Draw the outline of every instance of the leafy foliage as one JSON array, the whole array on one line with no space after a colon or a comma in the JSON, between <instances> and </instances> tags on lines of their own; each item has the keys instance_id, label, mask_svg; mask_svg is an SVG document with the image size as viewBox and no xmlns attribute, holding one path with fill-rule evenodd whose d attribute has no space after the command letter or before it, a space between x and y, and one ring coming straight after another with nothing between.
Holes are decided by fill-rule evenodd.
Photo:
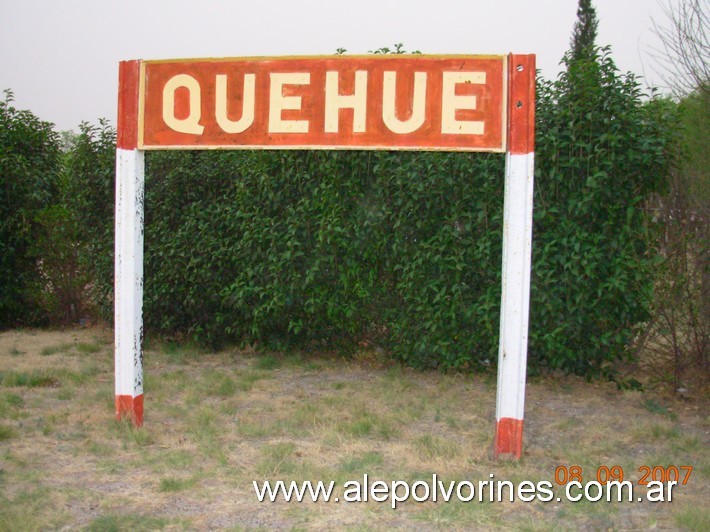
<instances>
[{"instance_id":1,"label":"leafy foliage","mask_svg":"<svg viewBox=\"0 0 710 532\"><path fill-rule=\"evenodd\" d=\"M37 292L38 302L52 324L66 325L75 323L95 310L96 302L104 302L103 314L109 317L112 290L113 268L113 196L115 145L115 132L104 120L97 127L82 122L79 135L66 131L61 137L63 155L61 169L57 181L57 192L55 202L38 213L36 220L38 228L35 240L31 248L34 255L42 258L38 266L42 284ZM99 272L105 282L97 282L95 277Z\"/></svg>"},{"instance_id":2,"label":"leafy foliage","mask_svg":"<svg viewBox=\"0 0 710 532\"><path fill-rule=\"evenodd\" d=\"M416 365L455 366L472 362L461 354L461 345L476 345L475 352L487 359L498 318L485 310L496 308L499 295L500 231L502 204L502 159L499 155L336 152L186 153L149 153L146 190L146 325L168 332L186 331L215 346L228 339L272 344L372 341L387 343L398 355ZM495 208L486 204L495 197Z\"/></svg>"},{"instance_id":3,"label":"leafy foliage","mask_svg":"<svg viewBox=\"0 0 710 532\"><path fill-rule=\"evenodd\" d=\"M74 215L66 206L62 200L59 202L43 209L38 213L35 220L38 227L35 240L30 248L34 256L41 257L38 267L40 278L40 284L35 295L39 306L44 312L51 325L67 325L77 323L80 317L84 315L85 289L90 279L79 263L80 251L79 226Z\"/></svg>"},{"instance_id":4,"label":"leafy foliage","mask_svg":"<svg viewBox=\"0 0 710 532\"><path fill-rule=\"evenodd\" d=\"M540 364L584 374L594 373L627 353L626 347L636 332L636 327L648 319L648 307L652 291L652 257L647 250L648 228L643 207L644 199L662 188L666 171L665 151L669 141L668 117L658 111L653 101L644 104L638 82L630 75L619 75L607 50L599 50L594 58L576 61L566 57L568 69L554 82L539 81L538 90L538 131L536 151L537 171L530 346L532 358Z\"/></svg>"},{"instance_id":5,"label":"leafy foliage","mask_svg":"<svg viewBox=\"0 0 710 532\"><path fill-rule=\"evenodd\" d=\"M577 12L577 20L574 26L570 47L572 59L576 61L581 59L593 57L596 49L596 41L598 26L598 20L591 0L579 0Z\"/></svg>"},{"instance_id":6,"label":"leafy foliage","mask_svg":"<svg viewBox=\"0 0 710 532\"><path fill-rule=\"evenodd\" d=\"M477 368L495 361L498 342L504 158L496 154L335 151L169 152L146 153L144 322L147 330L175 337L186 336L214 347L235 341L272 347L381 346L414 367ZM628 354L628 344L648 315L653 266L644 201L664 183L671 116L667 107L643 97L636 79L618 73L607 50L596 49L580 60L566 56L567 70L555 81L538 80L535 214L530 343L530 366L594 375ZM115 132L103 122L97 128L83 123L81 134L70 143L63 209L47 211L45 227L57 223L67 230L54 236L78 242L78 269L89 274L92 297L107 317L111 316L113 283L113 224Z\"/></svg>"},{"instance_id":7,"label":"leafy foliage","mask_svg":"<svg viewBox=\"0 0 710 532\"><path fill-rule=\"evenodd\" d=\"M477 367L495 359L499 318L503 159L495 155L375 152L305 152L211 153L149 153L146 192L146 326L174 335L182 331L213 346L232 340L275 346L375 342L387 347L398 357L418 367ZM588 374L603 372L609 363L627 354L627 346L647 314L652 287L644 199L663 184L668 119L653 102L645 103L635 78L619 75L607 51L601 51L584 61L569 60L568 70L553 82L539 81L536 212L530 349L532 365Z\"/></svg>"},{"instance_id":8,"label":"leafy foliage","mask_svg":"<svg viewBox=\"0 0 710 532\"><path fill-rule=\"evenodd\" d=\"M56 193L60 159L58 135L52 130L52 124L42 121L30 112L13 108L13 93L6 89L4 99L0 101L0 328L21 324L34 323L42 317L36 301L35 292L40 281L37 266L38 257L32 254L32 246L37 236L36 217L40 211L52 203Z\"/></svg>"},{"instance_id":9,"label":"leafy foliage","mask_svg":"<svg viewBox=\"0 0 710 532\"><path fill-rule=\"evenodd\" d=\"M79 243L76 260L81 274L88 276L88 283L82 286L86 305L96 306L101 316L108 320L113 318L114 216L116 132L106 121L101 120L97 126L86 123L80 124L80 133L72 140L69 151L65 159L65 172L67 176L64 189L64 206L69 212L76 226L76 238Z\"/></svg>"}]
</instances>

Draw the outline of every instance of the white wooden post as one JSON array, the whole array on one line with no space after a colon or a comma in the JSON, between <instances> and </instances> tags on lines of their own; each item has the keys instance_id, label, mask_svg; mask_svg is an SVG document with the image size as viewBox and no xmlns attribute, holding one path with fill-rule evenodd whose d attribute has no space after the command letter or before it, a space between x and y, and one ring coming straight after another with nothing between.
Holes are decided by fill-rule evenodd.
<instances>
[{"instance_id":1,"label":"white wooden post","mask_svg":"<svg viewBox=\"0 0 710 532\"><path fill-rule=\"evenodd\" d=\"M509 60L508 146L506 157L505 182L502 284L496 416L496 431L494 453L496 458L501 454L511 454L518 458L522 456L522 443L526 378L531 262L534 167L534 115L535 57L527 55L510 55Z\"/></svg>"},{"instance_id":2,"label":"white wooden post","mask_svg":"<svg viewBox=\"0 0 710 532\"><path fill-rule=\"evenodd\" d=\"M115 339L115 403L117 420L128 416L137 427L143 423L143 365L142 342L143 331L142 312L143 290L143 236L144 214L144 153L137 149L138 92L140 66L138 60L119 63L119 92L116 165L115 254L115 313L114 317Z\"/></svg>"}]
</instances>

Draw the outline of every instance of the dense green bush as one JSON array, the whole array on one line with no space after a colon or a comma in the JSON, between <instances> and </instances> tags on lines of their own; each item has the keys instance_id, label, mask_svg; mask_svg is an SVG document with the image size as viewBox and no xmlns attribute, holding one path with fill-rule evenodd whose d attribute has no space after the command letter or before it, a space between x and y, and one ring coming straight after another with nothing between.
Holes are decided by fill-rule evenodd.
<instances>
[{"instance_id":1,"label":"dense green bush","mask_svg":"<svg viewBox=\"0 0 710 532\"><path fill-rule=\"evenodd\" d=\"M146 155L145 320L147 331L188 336L215 347L229 341L275 346L384 345L397 357L416 367L476 367L496 360L499 316L504 158L499 155L450 153L257 151L253 152L151 152ZM588 375L602 372L607 364L623 356L637 326L645 320L652 283L643 202L663 182L668 119L652 101L645 101L634 77L619 75L606 51L587 59L572 62L558 80L538 82L535 213L530 343L531 366L557 368ZM109 312L112 286L112 132L84 131L84 151L75 154L78 173L77 200L89 229L84 238L94 262L96 285Z\"/></svg>"},{"instance_id":2,"label":"dense green bush","mask_svg":"<svg viewBox=\"0 0 710 532\"><path fill-rule=\"evenodd\" d=\"M537 94L536 189L530 344L531 358L535 363L585 374L596 373L613 361L627 354L627 346L640 325L646 321L653 287L652 268L654 258L646 247L648 225L643 207L650 194L661 189L667 174L666 150L673 132L668 117L653 101L644 101L637 81L632 75L620 76L607 50L599 50L591 59L568 62L566 71L554 82L540 81Z\"/></svg>"},{"instance_id":3,"label":"dense green bush","mask_svg":"<svg viewBox=\"0 0 710 532\"><path fill-rule=\"evenodd\" d=\"M36 293L36 302L50 325L64 326L78 323L81 317L86 315L86 289L91 280L89 272L80 266L80 258L82 250L78 224L75 215L60 198L60 201L39 211L36 217L37 230L30 251L33 256L39 257L38 265L40 285Z\"/></svg>"},{"instance_id":4,"label":"dense green bush","mask_svg":"<svg viewBox=\"0 0 710 532\"><path fill-rule=\"evenodd\" d=\"M12 105L13 98L11 91L5 91L4 99L0 100L0 328L37 322L43 320L43 313L39 305L38 295L43 289L38 268L40 258L33 253L33 245L37 238L38 226L37 217L42 210L53 203L57 189L57 178L60 168L59 136L52 130L52 124L42 121L29 111L19 110Z\"/></svg>"},{"instance_id":5,"label":"dense green bush","mask_svg":"<svg viewBox=\"0 0 710 532\"><path fill-rule=\"evenodd\" d=\"M37 300L49 323L55 325L73 324L102 310L104 316L109 317L112 311L113 253L113 202L115 146L115 131L103 120L97 127L82 122L79 135L68 132L63 134L61 169L56 180L57 191L53 203L37 213L35 220L37 228L31 248L32 255L40 258L38 267L41 280L41 289L37 293ZM106 308L101 309L97 302L103 302ZM96 282L97 275L101 276L101 282Z\"/></svg>"},{"instance_id":6,"label":"dense green bush","mask_svg":"<svg viewBox=\"0 0 710 532\"><path fill-rule=\"evenodd\" d=\"M503 161L501 156L433 153L335 152L187 153L149 153L146 189L146 324L151 328L169 332L184 331L215 345L225 340L301 343L375 340L387 343L400 356L415 365L458 366L490 357L494 348L499 296Z\"/></svg>"},{"instance_id":7,"label":"dense green bush","mask_svg":"<svg viewBox=\"0 0 710 532\"><path fill-rule=\"evenodd\" d=\"M88 275L89 282L85 287L85 306L95 308L103 318L110 321L113 316L114 220L116 131L103 120L97 126L86 123L80 124L80 133L72 139L71 145L65 159L65 173L67 177L64 184L63 204L70 213L76 225L77 239L80 244L77 259L79 268L83 275Z\"/></svg>"}]
</instances>

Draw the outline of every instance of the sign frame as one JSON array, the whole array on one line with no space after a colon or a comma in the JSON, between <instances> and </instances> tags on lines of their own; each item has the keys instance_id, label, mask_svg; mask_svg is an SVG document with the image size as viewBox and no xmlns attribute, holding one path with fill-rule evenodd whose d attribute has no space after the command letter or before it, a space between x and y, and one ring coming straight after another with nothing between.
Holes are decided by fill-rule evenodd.
<instances>
[{"instance_id":1,"label":"sign frame","mask_svg":"<svg viewBox=\"0 0 710 532\"><path fill-rule=\"evenodd\" d=\"M506 142L508 56L454 55L372 55L368 56L323 56L140 61L139 87L138 148L143 150L160 149L370 149L429 151L439 150L505 152ZM308 124L310 131L271 132L271 108L275 103L284 105L280 114L298 112L311 120L283 120L284 124L292 126ZM485 133L475 134L456 131L456 126L470 126L477 121L457 120L456 115L466 113L485 118ZM176 107L168 118L175 121L174 128L199 129L198 134L172 132L165 119L167 107ZM405 134L389 129L405 127L417 114L422 121ZM355 124L356 107L360 112L360 132ZM459 108L471 101L477 109ZM239 132L225 132L222 127L235 127ZM247 109L251 111L245 125L241 125ZM230 119L229 114L242 115L236 122ZM183 116L177 118L175 111L180 105ZM398 114L409 115L406 120L399 120ZM178 103L177 90L184 91ZM438 118L441 124L440 132L435 127ZM172 106L163 105L167 99L172 100ZM450 129L445 135L444 124Z\"/></svg>"},{"instance_id":2,"label":"sign frame","mask_svg":"<svg viewBox=\"0 0 710 532\"><path fill-rule=\"evenodd\" d=\"M523 427L526 378L531 263L534 168L535 84L535 55L509 54L502 56L449 55L327 56L145 61L133 60L119 62L116 176L115 248L115 412L117 420L128 416L136 426L142 425L144 417L143 381L143 315L144 152L154 149L333 149L482 151L505 153L505 177L501 303L494 458L506 453L520 459L523 451ZM146 129L152 135L155 121L146 127L146 113L150 117L154 110L147 99L151 65L202 63L248 62L253 67L266 63L277 64L292 61L303 70L308 65L343 65L347 62L358 65L393 65L419 64L420 72L439 62L501 60L503 65L501 95L495 96L460 92L480 90L459 85L471 79L469 70L463 77L454 75L454 88L442 81L440 106L455 107L439 114L443 136L446 120L466 128L475 121L476 102L501 101L501 144L499 148L408 144L378 143L358 144L368 132L361 128L355 141L337 144L307 143L284 144L265 142L252 144L212 145L159 145L146 143ZM343 110L353 116L348 124L355 133L358 101L347 97L357 96L357 73L349 95L339 93L339 87L330 91L336 104L335 121ZM270 96L270 105L283 104L282 115L295 122L293 111L308 113L308 107L299 108L294 99L306 96L286 96L281 84L281 95ZM163 118L185 120L176 116L179 103L165 104L165 95L169 94L163 86ZM413 100L410 121L415 119L416 87L405 97ZM387 95L397 99L383 87L381 111L384 120ZM288 139L288 131L278 131L279 135L261 137ZM423 114L431 119L437 113L427 108ZM254 100L253 113L265 112ZM395 103L389 103L392 115L396 115ZM318 114L311 113L313 123L319 122ZM189 92L190 107L194 104L193 93ZM188 120L196 108L188 107Z\"/></svg>"}]
</instances>

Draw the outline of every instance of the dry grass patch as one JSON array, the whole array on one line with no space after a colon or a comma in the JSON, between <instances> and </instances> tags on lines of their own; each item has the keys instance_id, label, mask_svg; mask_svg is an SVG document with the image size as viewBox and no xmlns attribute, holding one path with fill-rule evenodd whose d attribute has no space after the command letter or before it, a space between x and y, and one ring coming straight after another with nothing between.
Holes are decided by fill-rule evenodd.
<instances>
[{"instance_id":1,"label":"dry grass patch","mask_svg":"<svg viewBox=\"0 0 710 532\"><path fill-rule=\"evenodd\" d=\"M293 528L324 529L481 529L658 528L707 529L708 514L703 502L710 478L708 448L710 429L704 403L615 390L613 386L566 377L530 380L527 393L524 458L518 462L491 460L495 411L495 375L466 375L419 372L365 357L359 362L292 354L240 352L204 353L194 347L155 343L145 352L145 426L139 429L113 419L113 369L111 332L91 329L62 332L14 331L0 333L0 530L83 528L98 530L146 527L153 529ZM336 481L335 495L342 496L347 480L431 481L434 474L445 483L482 480L553 481L557 466L581 466L586 480L601 466L621 465L631 480L638 481L640 465L694 465L690 484L677 490L673 504L550 503L404 502L394 511L388 503L257 503L253 480Z\"/></svg>"}]
</instances>

